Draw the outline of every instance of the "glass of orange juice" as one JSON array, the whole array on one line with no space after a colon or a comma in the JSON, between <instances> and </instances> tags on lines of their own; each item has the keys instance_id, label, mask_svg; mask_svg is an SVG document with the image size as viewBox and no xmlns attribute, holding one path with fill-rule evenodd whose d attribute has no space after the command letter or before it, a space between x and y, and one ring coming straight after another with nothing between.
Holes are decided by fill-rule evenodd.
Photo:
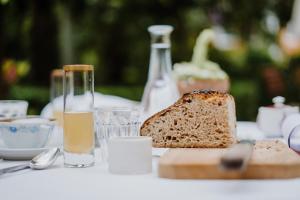
<instances>
[{"instance_id":1,"label":"glass of orange juice","mask_svg":"<svg viewBox=\"0 0 300 200\"><path fill-rule=\"evenodd\" d=\"M94 148L95 144L93 111L94 105L94 69L92 65L64 65L64 111L63 115L64 139L64 165L67 167L86 167L94 165Z\"/></svg>"}]
</instances>

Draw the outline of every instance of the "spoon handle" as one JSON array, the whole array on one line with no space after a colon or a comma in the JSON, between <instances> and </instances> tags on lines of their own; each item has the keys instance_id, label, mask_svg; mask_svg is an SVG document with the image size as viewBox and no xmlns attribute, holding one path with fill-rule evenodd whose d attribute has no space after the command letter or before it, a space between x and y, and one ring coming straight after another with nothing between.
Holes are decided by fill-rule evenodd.
<instances>
[{"instance_id":1,"label":"spoon handle","mask_svg":"<svg viewBox=\"0 0 300 200\"><path fill-rule=\"evenodd\" d=\"M6 168L0 169L0 176L4 174L14 172L25 169L29 168L31 167L27 164L22 164L24 165L20 165Z\"/></svg>"}]
</instances>

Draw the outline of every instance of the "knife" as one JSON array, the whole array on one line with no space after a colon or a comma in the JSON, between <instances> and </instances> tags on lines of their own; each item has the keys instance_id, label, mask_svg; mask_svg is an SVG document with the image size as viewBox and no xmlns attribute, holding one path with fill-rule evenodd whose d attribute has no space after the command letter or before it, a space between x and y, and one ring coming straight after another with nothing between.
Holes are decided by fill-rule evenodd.
<instances>
[{"instance_id":1,"label":"knife","mask_svg":"<svg viewBox=\"0 0 300 200\"><path fill-rule=\"evenodd\" d=\"M255 142L255 140L240 140L239 143L235 144L226 151L222 157L221 157L219 166L221 170L226 171L243 171L247 168L248 164L249 161L252 155L253 149Z\"/></svg>"}]
</instances>

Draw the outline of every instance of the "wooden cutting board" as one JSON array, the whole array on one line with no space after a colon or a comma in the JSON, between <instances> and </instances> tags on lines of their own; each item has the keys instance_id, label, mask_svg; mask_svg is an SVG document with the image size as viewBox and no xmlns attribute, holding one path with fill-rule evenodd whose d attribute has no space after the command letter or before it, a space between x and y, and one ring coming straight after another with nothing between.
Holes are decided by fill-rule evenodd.
<instances>
[{"instance_id":1,"label":"wooden cutting board","mask_svg":"<svg viewBox=\"0 0 300 200\"><path fill-rule=\"evenodd\" d=\"M169 150L160 158L158 172L159 170L159 177L175 179L279 179L300 177L300 156L289 148L286 144L278 140L267 140L265 141L257 141L254 147L253 153L248 166L244 172L229 172L222 171L219 167L220 158L227 149L209 148L198 149L190 148L178 148Z\"/></svg>"}]
</instances>

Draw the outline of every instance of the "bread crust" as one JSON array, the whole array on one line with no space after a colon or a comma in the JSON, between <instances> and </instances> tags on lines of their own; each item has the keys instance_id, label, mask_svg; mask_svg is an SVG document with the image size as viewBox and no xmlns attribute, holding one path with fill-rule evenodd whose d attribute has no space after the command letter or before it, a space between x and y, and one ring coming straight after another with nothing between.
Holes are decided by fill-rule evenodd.
<instances>
[{"instance_id":1,"label":"bread crust","mask_svg":"<svg viewBox=\"0 0 300 200\"><path fill-rule=\"evenodd\" d=\"M223 92L228 92L230 87L230 82L229 78L225 78L227 79L202 79L189 81L187 80L177 80L177 84L180 94L182 94L182 95L186 93L191 92L195 90L213 90Z\"/></svg>"}]
</instances>

